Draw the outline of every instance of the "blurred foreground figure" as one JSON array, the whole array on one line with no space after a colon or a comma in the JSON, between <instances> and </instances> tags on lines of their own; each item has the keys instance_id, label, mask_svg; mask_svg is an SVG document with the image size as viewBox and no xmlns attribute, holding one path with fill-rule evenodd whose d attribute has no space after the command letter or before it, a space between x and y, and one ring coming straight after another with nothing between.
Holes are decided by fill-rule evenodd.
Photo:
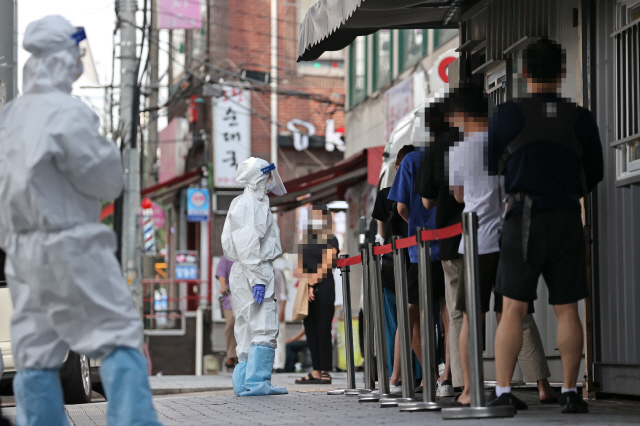
<instances>
[{"instance_id":1,"label":"blurred foreground figure","mask_svg":"<svg viewBox=\"0 0 640 426\"><path fill-rule=\"evenodd\" d=\"M233 200L230 206L224 226L221 241L225 257L235 262L232 266L229 281L231 292L233 296L238 363L233 372L233 386L236 396L271 395L288 393L286 389L273 386L270 381L272 371L279 328L277 307L274 295L274 269L272 262L282 254L278 224L270 211L267 193L272 192L276 195L284 195L286 191L274 164L258 158L251 157L238 166L236 180L237 184L244 187L244 193Z\"/></svg>"},{"instance_id":2,"label":"blurred foreground figure","mask_svg":"<svg viewBox=\"0 0 640 426\"><path fill-rule=\"evenodd\" d=\"M107 415L109 425L158 425L147 377L147 361L140 351L143 344L142 322L134 306L115 255L116 239L112 230L98 222L102 200L113 200L123 189L123 168L116 144L99 136L99 118L84 103L70 95L73 83L82 73L80 41L85 38L83 29L75 28L61 16L49 16L28 25L24 37L24 48L33 54L24 66L24 95L6 105L0 116L0 245L7 255L6 273L14 307L11 327L14 359L18 372L13 383L17 409L17 426L68 426L58 371L69 350L102 359L100 374L109 404Z\"/></svg>"}]
</instances>

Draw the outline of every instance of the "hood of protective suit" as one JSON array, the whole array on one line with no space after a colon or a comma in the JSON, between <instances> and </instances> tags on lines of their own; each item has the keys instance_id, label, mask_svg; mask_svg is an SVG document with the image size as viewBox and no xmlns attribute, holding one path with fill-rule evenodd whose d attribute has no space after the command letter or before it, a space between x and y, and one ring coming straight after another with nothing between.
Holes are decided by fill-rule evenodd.
<instances>
[{"instance_id":1,"label":"hood of protective suit","mask_svg":"<svg viewBox=\"0 0 640 426\"><path fill-rule=\"evenodd\" d=\"M27 27L24 37L23 48L32 54L25 64L23 72L23 94L59 91L70 94L72 89L72 84L79 76L78 71L80 67L80 50L71 36L77 31L66 19L58 15L51 15L30 23Z\"/></svg>"},{"instance_id":2,"label":"hood of protective suit","mask_svg":"<svg viewBox=\"0 0 640 426\"><path fill-rule=\"evenodd\" d=\"M266 186L269 175L264 173L260 170L270 164L261 158L251 157L238 166L236 180L236 184L245 188L245 192L249 191L259 199L262 200L266 193Z\"/></svg>"}]
</instances>

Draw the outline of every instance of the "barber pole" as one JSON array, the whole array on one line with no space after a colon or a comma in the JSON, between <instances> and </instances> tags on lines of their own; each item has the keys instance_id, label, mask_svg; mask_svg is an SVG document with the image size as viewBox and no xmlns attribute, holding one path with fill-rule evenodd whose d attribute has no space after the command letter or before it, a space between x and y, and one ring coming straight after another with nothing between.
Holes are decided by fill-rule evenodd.
<instances>
[{"instance_id":1,"label":"barber pole","mask_svg":"<svg viewBox=\"0 0 640 426\"><path fill-rule=\"evenodd\" d=\"M152 256L156 254L155 232L154 225L154 216L153 205L150 199L146 198L141 201L142 213L143 236L144 240L144 251L145 255Z\"/></svg>"}]
</instances>

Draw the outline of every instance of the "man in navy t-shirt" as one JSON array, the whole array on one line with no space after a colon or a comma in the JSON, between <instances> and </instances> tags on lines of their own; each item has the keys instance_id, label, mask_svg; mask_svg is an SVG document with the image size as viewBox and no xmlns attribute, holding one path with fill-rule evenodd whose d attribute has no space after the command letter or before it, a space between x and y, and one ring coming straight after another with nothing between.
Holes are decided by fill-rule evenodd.
<instances>
[{"instance_id":1,"label":"man in navy t-shirt","mask_svg":"<svg viewBox=\"0 0 640 426\"><path fill-rule=\"evenodd\" d=\"M565 60L561 46L549 40L541 40L528 46L523 55L523 74L529 96L497 106L489 126L488 167L491 174L504 174L509 207L502 234L496 293L503 295L503 315L496 333L495 348L497 387L489 405L505 405L514 403L510 385L518 353L522 345L522 324L529 302L535 300L539 276L543 275L549 291L549 303L553 305L558 321L558 343L564 371L562 393L559 398L563 413L587 413L588 406L577 393L576 385L583 348L583 329L578 313L578 301L588 296L588 288L586 279L585 244L579 199L587 195L603 177L603 160L598 128L590 112L559 96Z\"/></svg>"},{"instance_id":2,"label":"man in navy t-shirt","mask_svg":"<svg viewBox=\"0 0 640 426\"><path fill-rule=\"evenodd\" d=\"M436 209L428 210L424 207L421 196L412 190L419 175L422 154L419 150L406 154L398 169L388 196L389 200L396 201L399 215L408 223L408 236L416 236L416 227L425 226L435 230ZM419 316L419 306L420 302L418 280L418 260L417 245L409 248L410 265L407 272L408 294L410 325L412 332L412 348L421 361L421 340ZM438 257L439 249L437 241L432 241L430 245L431 249L432 273L432 284L434 301L445 297L444 281L444 274L441 262Z\"/></svg>"}]
</instances>

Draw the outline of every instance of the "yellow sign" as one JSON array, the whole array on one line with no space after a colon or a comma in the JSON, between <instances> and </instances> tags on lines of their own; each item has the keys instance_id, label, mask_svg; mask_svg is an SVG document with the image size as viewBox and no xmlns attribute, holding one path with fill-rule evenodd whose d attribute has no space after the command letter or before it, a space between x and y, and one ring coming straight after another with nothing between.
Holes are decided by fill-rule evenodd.
<instances>
[{"instance_id":1,"label":"yellow sign","mask_svg":"<svg viewBox=\"0 0 640 426\"><path fill-rule=\"evenodd\" d=\"M157 274L159 274L163 279L167 279L168 277L167 273L166 271L168 266L167 263L155 263L154 267Z\"/></svg>"}]
</instances>

